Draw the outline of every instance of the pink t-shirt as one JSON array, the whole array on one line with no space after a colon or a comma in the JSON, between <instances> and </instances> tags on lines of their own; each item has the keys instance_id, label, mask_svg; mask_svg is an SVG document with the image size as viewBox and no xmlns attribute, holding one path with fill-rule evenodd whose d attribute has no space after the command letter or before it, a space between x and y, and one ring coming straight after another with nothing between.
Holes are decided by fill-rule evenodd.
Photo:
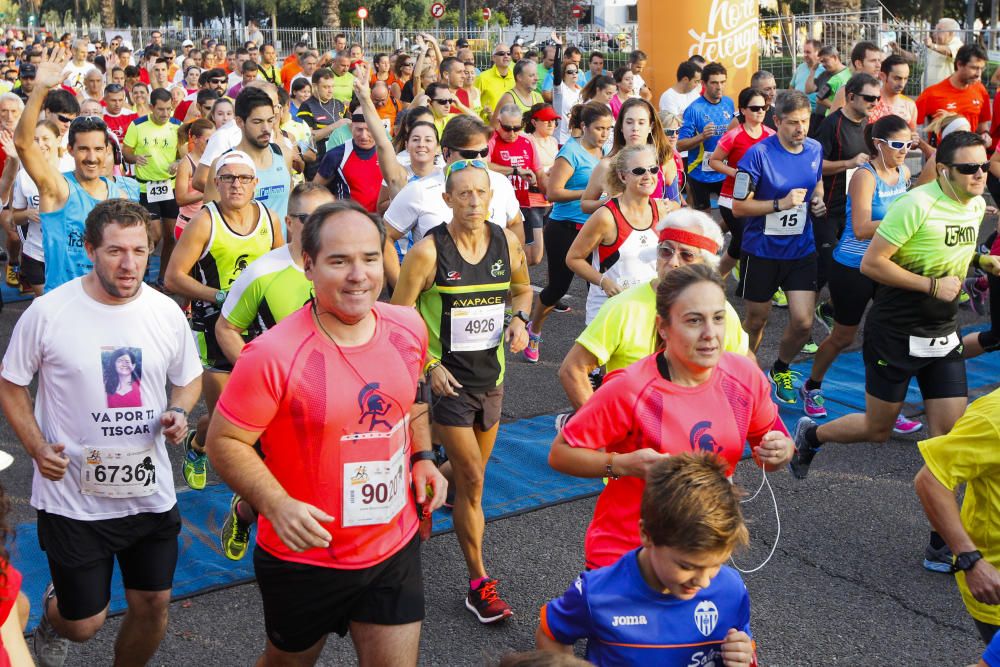
<instances>
[{"instance_id":1,"label":"pink t-shirt","mask_svg":"<svg viewBox=\"0 0 1000 667\"><path fill-rule=\"evenodd\" d=\"M330 546L296 554L281 541L265 513L259 518L257 544L279 559L324 567L359 569L379 564L405 546L418 529L418 518L409 476L411 444L408 416L423 368L428 342L426 326L414 308L375 303L376 331L367 344L351 347L338 346L316 326L308 304L245 346L216 408L220 414L240 428L260 433L265 465L292 498L317 506L335 518L324 527L333 535Z\"/></svg>"},{"instance_id":2,"label":"pink t-shirt","mask_svg":"<svg viewBox=\"0 0 1000 667\"><path fill-rule=\"evenodd\" d=\"M495 132L488 142L491 162L506 167L517 167L522 170L530 170L536 172L541 169L537 156L534 145L529 138L523 135L518 135L516 141L511 143L506 142ZM520 207L546 206L547 202L540 192L530 192L530 183L527 179L520 176L508 175L508 179L514 188Z\"/></svg>"},{"instance_id":3,"label":"pink t-shirt","mask_svg":"<svg viewBox=\"0 0 1000 667\"><path fill-rule=\"evenodd\" d=\"M709 380L696 387L681 386L663 378L657 366L658 352L626 368L609 374L601 387L573 417L561 432L569 446L621 453L650 448L663 453L706 451L717 454L728 462L730 476L741 458L746 440L755 448L764 435L771 430L786 431L770 396L770 384L755 363L741 355L723 353ZM645 482L639 478L627 476L610 480L598 500L585 540L586 565L591 569L610 565L628 551L640 546L639 528L640 504Z\"/></svg>"}]
</instances>

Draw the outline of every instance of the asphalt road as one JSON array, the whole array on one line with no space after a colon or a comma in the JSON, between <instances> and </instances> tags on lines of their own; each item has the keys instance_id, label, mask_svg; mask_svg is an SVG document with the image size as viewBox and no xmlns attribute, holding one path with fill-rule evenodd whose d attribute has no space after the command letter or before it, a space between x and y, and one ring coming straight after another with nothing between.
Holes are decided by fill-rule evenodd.
<instances>
[{"instance_id":1,"label":"asphalt road","mask_svg":"<svg viewBox=\"0 0 1000 667\"><path fill-rule=\"evenodd\" d=\"M828 445L817 458L807 480L797 481L784 471L770 477L780 514L780 539L772 559L762 570L745 576L753 604L752 623L762 665L967 665L978 660L982 646L951 577L922 570L921 561L928 528L910 482L922 462L912 437L895 439L886 444ZM462 604L467 578L453 533L432 538L423 548L427 615L421 638L420 663L428 665L488 665L506 652L532 649L540 604L564 591L581 568L583 536L593 510L594 499L585 499L487 524L485 541L486 561L491 575L501 580L501 591L516 615L501 626L481 626ZM261 604L255 584L246 584L173 603L167 635L151 665L199 664L223 667L253 664L264 644ZM584 286L577 280L570 295L571 313L553 315L547 322L540 364L531 366L518 359L509 362L504 415L505 421L564 410L569 405L555 376L560 361L583 326ZM5 421L0 424L0 448L15 454L17 462L0 477L14 503L13 522L30 521L34 514L29 505L31 466ZM737 559L744 568L755 567L767 557L777 530L774 508L766 490L745 508L750 527L752 546ZM68 665L104 665L112 662L114 640L122 619L113 617L90 643L72 646ZM322 653L321 665L356 665L350 641L333 636ZM759 354L761 365L771 364L786 314L776 309ZM25 304L9 304L0 315L0 338L5 341ZM752 492L761 482L761 473L754 465L742 463L735 480ZM535 284L544 284L544 267L533 269ZM963 311L964 322L974 317Z\"/></svg>"}]
</instances>

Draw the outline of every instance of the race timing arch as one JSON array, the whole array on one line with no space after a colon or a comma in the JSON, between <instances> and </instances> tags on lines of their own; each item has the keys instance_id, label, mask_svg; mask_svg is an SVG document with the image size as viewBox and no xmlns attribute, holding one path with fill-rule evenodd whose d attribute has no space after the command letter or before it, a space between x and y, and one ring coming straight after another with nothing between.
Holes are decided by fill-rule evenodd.
<instances>
[{"instance_id":1,"label":"race timing arch","mask_svg":"<svg viewBox=\"0 0 1000 667\"><path fill-rule=\"evenodd\" d=\"M719 61L727 68L726 95L735 100L740 90L750 84L750 79L758 65L759 43L759 4L757 0L684 0L680 2L667 2L663 0L638 0L639 47L647 53L649 58L643 77L657 96L676 82L677 64L693 55L700 54L709 62Z\"/></svg>"}]
</instances>

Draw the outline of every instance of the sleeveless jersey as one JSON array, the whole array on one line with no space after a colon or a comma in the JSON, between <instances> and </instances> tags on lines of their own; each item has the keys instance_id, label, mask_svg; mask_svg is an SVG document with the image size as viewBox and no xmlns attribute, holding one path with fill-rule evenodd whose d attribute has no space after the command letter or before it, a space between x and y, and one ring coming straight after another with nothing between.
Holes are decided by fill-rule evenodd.
<instances>
[{"instance_id":1,"label":"sleeveless jersey","mask_svg":"<svg viewBox=\"0 0 1000 667\"><path fill-rule=\"evenodd\" d=\"M652 213L652 222L649 228L642 230L634 228L621 212L619 198L613 198L603 205L611 212L615 221L617 237L610 245L599 245L593 250L591 262L593 268L615 282L624 289L649 281L656 277L656 264L658 237L655 228L658 221L658 209L654 200L650 199L649 203ZM591 284L588 293L586 322L589 324L596 316L601 306L608 298L602 288Z\"/></svg>"},{"instance_id":2,"label":"sleeveless jersey","mask_svg":"<svg viewBox=\"0 0 1000 667\"><path fill-rule=\"evenodd\" d=\"M842 265L860 269L861 260L870 243L870 239L863 240L857 239L853 231L851 205L851 197L848 192L846 203L846 220L845 229L838 244L833 253L834 259ZM875 179L875 188L871 204L871 220L880 222L884 217L889 205L907 190L908 182L903 176L902 166L897 168L899 176L896 184L891 185L882 180L873 166L869 163L859 167L872 173Z\"/></svg>"},{"instance_id":3,"label":"sleeveless jersey","mask_svg":"<svg viewBox=\"0 0 1000 667\"><path fill-rule=\"evenodd\" d=\"M204 205L209 212L211 221L211 232L206 248L194 267L194 275L202 284L214 288L228 291L242 271L248 267L253 261L269 252L273 244L273 237L270 213L260 202L253 202L258 209L258 221L254 228L246 235L237 234L229 225L215 201ZM215 302L192 301L192 321L205 321L218 315L219 309Z\"/></svg>"},{"instance_id":4,"label":"sleeveless jersey","mask_svg":"<svg viewBox=\"0 0 1000 667\"><path fill-rule=\"evenodd\" d=\"M80 185L73 172L66 172L62 175L66 180L69 192L67 200L62 209L56 211L40 213L45 261L45 291L50 291L63 284L88 273L93 266L84 249L84 238L85 220L90 212L101 200L92 196ZM107 187L108 199L124 198L124 194L118 186L108 178L100 177Z\"/></svg>"},{"instance_id":5,"label":"sleeveless jersey","mask_svg":"<svg viewBox=\"0 0 1000 667\"><path fill-rule=\"evenodd\" d=\"M429 354L440 361L468 391L485 391L502 384L504 372L503 330L510 285L510 255L504 229L492 223L486 223L491 238L486 252L478 264L470 264L462 257L445 223L427 232L434 239L437 255L437 270L433 285L418 298L417 307L427 326L430 336Z\"/></svg>"},{"instance_id":6,"label":"sleeveless jersey","mask_svg":"<svg viewBox=\"0 0 1000 667\"><path fill-rule=\"evenodd\" d=\"M515 105L518 107L522 114L522 115L530 110L533 105L543 103L544 101L540 93L536 91L531 91L530 103L526 104L520 98L515 89L511 89L510 92Z\"/></svg>"}]
</instances>

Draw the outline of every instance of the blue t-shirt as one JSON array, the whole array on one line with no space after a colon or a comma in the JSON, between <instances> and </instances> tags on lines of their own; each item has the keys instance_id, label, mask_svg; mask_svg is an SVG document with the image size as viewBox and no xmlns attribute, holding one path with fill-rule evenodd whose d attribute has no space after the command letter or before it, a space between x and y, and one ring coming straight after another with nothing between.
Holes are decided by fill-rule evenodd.
<instances>
[{"instance_id":1,"label":"blue t-shirt","mask_svg":"<svg viewBox=\"0 0 1000 667\"><path fill-rule=\"evenodd\" d=\"M93 266L84 248L85 220L92 209L102 200L92 197L78 182L73 171L62 173L68 184L68 198L63 208L57 211L40 213L45 261L45 291L49 292L63 284L88 273ZM117 184L104 177L100 177L106 184L109 199L120 198L128 198Z\"/></svg>"},{"instance_id":2,"label":"blue t-shirt","mask_svg":"<svg viewBox=\"0 0 1000 667\"><path fill-rule=\"evenodd\" d=\"M846 203L846 223L844 232L833 254L834 259L842 265L855 268L860 268L862 258L870 243L870 239L862 240L855 238L851 218L851 198L848 192ZM908 183L903 177L903 167L898 167L899 179L895 185L890 185L881 179L871 164L866 164L858 169L865 169L874 175L875 185L871 206L871 220L880 221L884 218L886 211L891 203L906 191Z\"/></svg>"},{"instance_id":3,"label":"blue t-shirt","mask_svg":"<svg viewBox=\"0 0 1000 667\"><path fill-rule=\"evenodd\" d=\"M982 660L990 667L1000 667L1000 631L993 636L982 657Z\"/></svg>"},{"instance_id":4,"label":"blue t-shirt","mask_svg":"<svg viewBox=\"0 0 1000 667\"><path fill-rule=\"evenodd\" d=\"M700 96L688 106L683 115L683 123L678 136L680 140L689 139L701 133L704 127L710 123L714 124L715 130L713 136L709 137L695 149L688 151L688 172L691 178L702 183L714 183L724 181L725 175L710 169L708 161L721 137L726 131L735 113L734 105L731 99L724 97L717 103L713 104L706 100L704 96Z\"/></svg>"},{"instance_id":5,"label":"blue t-shirt","mask_svg":"<svg viewBox=\"0 0 1000 667\"><path fill-rule=\"evenodd\" d=\"M550 70L545 77L541 85L541 92L551 91L554 87L554 76L552 71ZM553 67L561 66L559 63L555 63Z\"/></svg>"},{"instance_id":6,"label":"blue t-shirt","mask_svg":"<svg viewBox=\"0 0 1000 667\"><path fill-rule=\"evenodd\" d=\"M584 149L577 139L571 138L560 150L557 154L556 159L562 158L567 161L574 171L566 183L565 189L584 191L589 181L592 170L598 164L599 160ZM576 222L579 228L589 219L589 214L582 212L580 199L567 202L555 202L550 215L550 219Z\"/></svg>"},{"instance_id":7,"label":"blue t-shirt","mask_svg":"<svg viewBox=\"0 0 1000 667\"><path fill-rule=\"evenodd\" d=\"M637 549L624 554L614 565L581 574L562 597L549 601L542 609L542 626L544 631L560 643L570 645L580 639L587 639L586 658L596 665L648 665L686 667L690 665L722 665L721 646L731 628L750 634L750 604L748 592L738 572L724 565L707 588L701 590L689 601L650 589L639 570Z\"/></svg>"},{"instance_id":8,"label":"blue t-shirt","mask_svg":"<svg viewBox=\"0 0 1000 667\"><path fill-rule=\"evenodd\" d=\"M805 62L801 62L798 66L793 76L791 83L794 88L805 93L805 85L809 75L809 67ZM815 111L817 96L817 92L807 94L810 101L811 110ZM814 82L826 70L821 64L817 66L814 76Z\"/></svg>"},{"instance_id":9,"label":"blue t-shirt","mask_svg":"<svg viewBox=\"0 0 1000 667\"><path fill-rule=\"evenodd\" d=\"M820 143L807 137L800 153L790 153L782 145L777 135L772 135L751 147L739 162L737 170L748 173L754 186L753 198L765 201L783 198L793 189L804 188L807 192L802 208L770 215L745 218L742 251L761 258L792 260L804 258L815 252L814 239L809 204L814 190L822 177L823 152ZM791 225L784 230L780 227L790 221Z\"/></svg>"}]
</instances>

